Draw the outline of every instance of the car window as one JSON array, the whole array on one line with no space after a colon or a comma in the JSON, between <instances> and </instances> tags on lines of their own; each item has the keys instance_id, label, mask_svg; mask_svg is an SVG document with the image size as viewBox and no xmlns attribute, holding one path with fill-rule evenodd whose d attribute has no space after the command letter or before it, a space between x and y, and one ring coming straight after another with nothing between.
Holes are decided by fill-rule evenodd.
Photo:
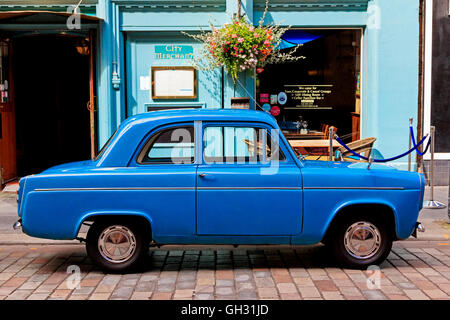
<instances>
[{"instance_id":1,"label":"car window","mask_svg":"<svg viewBox=\"0 0 450 320\"><path fill-rule=\"evenodd\" d=\"M261 128L224 126L210 126L205 128L203 138L204 142L203 147L204 160L209 163L259 163L264 162L285 160L284 155L279 148L277 140L278 134L271 136L267 129Z\"/></svg>"},{"instance_id":2,"label":"car window","mask_svg":"<svg viewBox=\"0 0 450 320\"><path fill-rule=\"evenodd\" d=\"M181 127L176 127L162 130L152 135L144 146L138 157L137 162L143 164L161 163L176 164L193 163L194 161L195 150L194 135L194 130L193 126L185 126Z\"/></svg>"}]
</instances>

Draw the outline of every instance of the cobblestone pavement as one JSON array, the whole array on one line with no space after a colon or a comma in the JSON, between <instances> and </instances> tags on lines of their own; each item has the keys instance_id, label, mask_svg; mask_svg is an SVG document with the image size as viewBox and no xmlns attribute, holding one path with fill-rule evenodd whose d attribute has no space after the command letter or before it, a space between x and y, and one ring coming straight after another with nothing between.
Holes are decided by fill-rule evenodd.
<instances>
[{"instance_id":1,"label":"cobblestone pavement","mask_svg":"<svg viewBox=\"0 0 450 320\"><path fill-rule=\"evenodd\" d=\"M323 246L299 247L246 247L242 248L218 247L214 249L202 247L165 247L150 250L148 262L139 273L120 275L103 273L92 266L82 245L47 245L43 246L7 245L0 246L0 299L74 299L78 300L91 299L255 299L450 299L450 242L428 241L404 241L396 243L387 261L382 264L380 272L334 268ZM67 272L70 265L73 270L79 267L80 274ZM81 280L77 288L73 288L77 283L77 279Z\"/></svg>"}]
</instances>

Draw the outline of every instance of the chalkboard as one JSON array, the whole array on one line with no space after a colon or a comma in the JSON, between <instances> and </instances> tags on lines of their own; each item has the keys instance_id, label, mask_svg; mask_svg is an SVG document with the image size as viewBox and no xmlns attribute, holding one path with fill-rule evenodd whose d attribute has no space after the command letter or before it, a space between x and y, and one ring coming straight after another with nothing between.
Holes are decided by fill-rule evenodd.
<instances>
[{"instance_id":1,"label":"chalkboard","mask_svg":"<svg viewBox=\"0 0 450 320\"><path fill-rule=\"evenodd\" d=\"M435 150L439 153L446 153L450 152L450 64L450 29L449 4L449 0L435 0L433 11L433 44L432 67L432 81L431 104L431 125L436 126L436 139Z\"/></svg>"}]
</instances>

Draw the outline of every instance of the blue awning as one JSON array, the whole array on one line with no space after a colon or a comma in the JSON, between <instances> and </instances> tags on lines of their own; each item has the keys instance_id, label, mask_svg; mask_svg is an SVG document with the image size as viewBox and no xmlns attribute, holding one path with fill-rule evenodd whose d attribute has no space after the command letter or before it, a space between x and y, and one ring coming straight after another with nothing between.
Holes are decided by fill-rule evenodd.
<instances>
[{"instance_id":1,"label":"blue awning","mask_svg":"<svg viewBox=\"0 0 450 320\"><path fill-rule=\"evenodd\" d=\"M293 30L288 30L283 34L282 39L280 43L275 50L279 50L291 48L317 39L323 36L324 35L313 34L303 30L291 29Z\"/></svg>"}]
</instances>

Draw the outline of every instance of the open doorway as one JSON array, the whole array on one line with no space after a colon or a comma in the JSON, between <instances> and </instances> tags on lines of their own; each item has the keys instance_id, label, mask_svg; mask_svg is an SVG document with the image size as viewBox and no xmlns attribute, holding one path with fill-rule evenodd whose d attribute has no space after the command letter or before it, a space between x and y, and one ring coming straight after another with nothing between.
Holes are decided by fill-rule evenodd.
<instances>
[{"instance_id":1,"label":"open doorway","mask_svg":"<svg viewBox=\"0 0 450 320\"><path fill-rule=\"evenodd\" d=\"M17 169L18 177L39 172L57 164L73 161L90 159L90 114L87 103L90 99L89 73L90 69L89 50L85 38L80 37L57 35L35 35L15 39L13 44L14 50L13 64L15 92L15 106L17 153Z\"/></svg>"}]
</instances>

